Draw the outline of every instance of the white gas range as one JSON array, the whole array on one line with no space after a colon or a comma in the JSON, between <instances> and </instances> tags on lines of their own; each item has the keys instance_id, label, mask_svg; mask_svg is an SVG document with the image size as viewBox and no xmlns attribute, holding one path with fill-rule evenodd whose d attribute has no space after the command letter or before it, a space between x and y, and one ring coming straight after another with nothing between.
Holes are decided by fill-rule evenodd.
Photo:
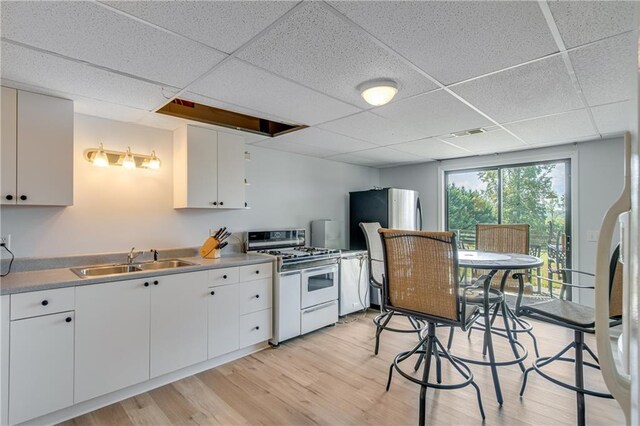
<instances>
[{"instance_id":1,"label":"white gas range","mask_svg":"<svg viewBox=\"0 0 640 426\"><path fill-rule=\"evenodd\" d=\"M271 343L277 345L286 340L338 322L338 308L339 282L338 263L340 256L340 250L306 247L305 230L299 229L271 231L251 231L246 234L246 251L271 255L276 258L274 278L274 331Z\"/></svg>"}]
</instances>

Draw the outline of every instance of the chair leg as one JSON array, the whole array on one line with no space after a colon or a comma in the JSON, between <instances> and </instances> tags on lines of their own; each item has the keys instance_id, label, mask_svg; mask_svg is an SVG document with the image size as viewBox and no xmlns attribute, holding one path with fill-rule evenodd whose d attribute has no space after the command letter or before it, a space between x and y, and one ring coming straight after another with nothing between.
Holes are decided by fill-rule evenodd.
<instances>
[{"instance_id":1,"label":"chair leg","mask_svg":"<svg viewBox=\"0 0 640 426\"><path fill-rule=\"evenodd\" d=\"M575 348L575 385L579 388L584 388L583 365L584 333L576 330L574 334ZM585 396L583 392L577 390L576 394L577 412L577 425L582 426L586 425L585 408Z\"/></svg>"},{"instance_id":2,"label":"chair leg","mask_svg":"<svg viewBox=\"0 0 640 426\"><path fill-rule=\"evenodd\" d=\"M507 306L504 300L500 305L502 312L503 320L504 324L505 332L513 353L516 359L520 357L515 343L514 342L514 333L512 333L509 325L510 319L508 315ZM521 362L517 365L519 365L522 372L524 372L525 368L523 362ZM497 306L496 309L497 312Z\"/></svg>"},{"instance_id":3,"label":"chair leg","mask_svg":"<svg viewBox=\"0 0 640 426\"><path fill-rule=\"evenodd\" d=\"M428 381L429 374L430 372L431 362L433 343L431 335L430 335L426 343L427 351L425 358L425 365L423 375L423 383L426 383L421 386L420 396L419 419L419 425L426 425L426 396L427 388L426 384ZM429 334L431 334L431 330L432 324L429 324Z\"/></svg>"},{"instance_id":4,"label":"chair leg","mask_svg":"<svg viewBox=\"0 0 640 426\"><path fill-rule=\"evenodd\" d=\"M447 346L447 350L450 350L452 346L454 335L455 329L454 327L450 327L449 336Z\"/></svg>"},{"instance_id":5,"label":"chair leg","mask_svg":"<svg viewBox=\"0 0 640 426\"><path fill-rule=\"evenodd\" d=\"M438 348L436 344L436 341L434 339L432 349L436 363L437 383L440 384L442 383L442 371L440 355L439 356Z\"/></svg>"},{"instance_id":6,"label":"chair leg","mask_svg":"<svg viewBox=\"0 0 640 426\"><path fill-rule=\"evenodd\" d=\"M375 339L375 345L374 354L377 355L379 351L379 345L380 335L383 330L387 325L393 316L395 312L389 312L386 317L383 324L380 325L382 326L377 327Z\"/></svg>"}]
</instances>

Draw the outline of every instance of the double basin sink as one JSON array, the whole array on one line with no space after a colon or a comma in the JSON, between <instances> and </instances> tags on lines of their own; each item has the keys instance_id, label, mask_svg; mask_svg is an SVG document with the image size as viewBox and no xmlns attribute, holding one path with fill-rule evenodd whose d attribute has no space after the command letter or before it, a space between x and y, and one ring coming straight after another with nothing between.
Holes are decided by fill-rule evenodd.
<instances>
[{"instance_id":1,"label":"double basin sink","mask_svg":"<svg viewBox=\"0 0 640 426\"><path fill-rule=\"evenodd\" d=\"M178 259L169 259L167 260L129 264L108 265L88 266L87 267L71 268L71 271L82 278L110 276L144 271L167 269L172 269L196 265L193 263Z\"/></svg>"}]
</instances>

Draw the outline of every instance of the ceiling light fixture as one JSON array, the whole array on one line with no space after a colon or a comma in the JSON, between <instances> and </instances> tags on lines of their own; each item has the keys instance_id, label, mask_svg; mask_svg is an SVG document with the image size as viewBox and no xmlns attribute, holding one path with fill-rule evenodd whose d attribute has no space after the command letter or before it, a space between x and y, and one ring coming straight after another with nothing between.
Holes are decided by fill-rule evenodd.
<instances>
[{"instance_id":1,"label":"ceiling light fixture","mask_svg":"<svg viewBox=\"0 0 640 426\"><path fill-rule=\"evenodd\" d=\"M358 89L366 102L374 106L380 106L386 104L391 101L398 91L398 87L396 82L390 79L376 79L361 84Z\"/></svg>"},{"instance_id":2,"label":"ceiling light fixture","mask_svg":"<svg viewBox=\"0 0 640 426\"><path fill-rule=\"evenodd\" d=\"M132 153L130 147L127 148L126 152L118 151L105 150L101 142L98 148L92 148L85 150L84 155L85 159L94 165L99 167L116 166L120 166L127 169L144 168L154 170L160 169L161 165L161 161L153 150L150 155L138 154Z\"/></svg>"}]
</instances>

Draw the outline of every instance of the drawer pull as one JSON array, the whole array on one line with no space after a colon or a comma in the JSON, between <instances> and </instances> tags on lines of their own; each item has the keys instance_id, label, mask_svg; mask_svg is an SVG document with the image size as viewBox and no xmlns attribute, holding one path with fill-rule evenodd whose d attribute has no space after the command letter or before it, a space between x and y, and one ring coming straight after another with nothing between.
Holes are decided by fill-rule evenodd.
<instances>
[{"instance_id":1,"label":"drawer pull","mask_svg":"<svg viewBox=\"0 0 640 426\"><path fill-rule=\"evenodd\" d=\"M149 285L149 282L145 282L144 285L146 287L150 286Z\"/></svg>"},{"instance_id":2,"label":"drawer pull","mask_svg":"<svg viewBox=\"0 0 640 426\"><path fill-rule=\"evenodd\" d=\"M255 298L260 298L260 296L261 295L257 294L256 293Z\"/></svg>"},{"instance_id":3,"label":"drawer pull","mask_svg":"<svg viewBox=\"0 0 640 426\"><path fill-rule=\"evenodd\" d=\"M215 295L215 291L211 291L210 293L211 295Z\"/></svg>"},{"instance_id":4,"label":"drawer pull","mask_svg":"<svg viewBox=\"0 0 640 426\"><path fill-rule=\"evenodd\" d=\"M256 270L256 274L259 274L261 272L258 270Z\"/></svg>"},{"instance_id":5,"label":"drawer pull","mask_svg":"<svg viewBox=\"0 0 640 426\"><path fill-rule=\"evenodd\" d=\"M10 201L11 200L13 199L13 195L9 194L8 196L7 194L5 198Z\"/></svg>"},{"instance_id":6,"label":"drawer pull","mask_svg":"<svg viewBox=\"0 0 640 426\"><path fill-rule=\"evenodd\" d=\"M158 285L159 283L157 280L153 282L154 285Z\"/></svg>"},{"instance_id":7,"label":"drawer pull","mask_svg":"<svg viewBox=\"0 0 640 426\"><path fill-rule=\"evenodd\" d=\"M225 275L227 274L223 275L223 279L227 279L227 275Z\"/></svg>"},{"instance_id":8,"label":"drawer pull","mask_svg":"<svg viewBox=\"0 0 640 426\"><path fill-rule=\"evenodd\" d=\"M70 317L68 317L64 320L68 323L72 321L72 318Z\"/></svg>"},{"instance_id":9,"label":"drawer pull","mask_svg":"<svg viewBox=\"0 0 640 426\"><path fill-rule=\"evenodd\" d=\"M258 330L261 328L258 326L257 326L253 329Z\"/></svg>"},{"instance_id":10,"label":"drawer pull","mask_svg":"<svg viewBox=\"0 0 640 426\"><path fill-rule=\"evenodd\" d=\"M42 301L41 304L43 306L47 306L49 304L48 299L47 301L46 299Z\"/></svg>"},{"instance_id":11,"label":"drawer pull","mask_svg":"<svg viewBox=\"0 0 640 426\"><path fill-rule=\"evenodd\" d=\"M20 198L20 200L24 201L27 200L27 196L25 195L21 195Z\"/></svg>"}]
</instances>

